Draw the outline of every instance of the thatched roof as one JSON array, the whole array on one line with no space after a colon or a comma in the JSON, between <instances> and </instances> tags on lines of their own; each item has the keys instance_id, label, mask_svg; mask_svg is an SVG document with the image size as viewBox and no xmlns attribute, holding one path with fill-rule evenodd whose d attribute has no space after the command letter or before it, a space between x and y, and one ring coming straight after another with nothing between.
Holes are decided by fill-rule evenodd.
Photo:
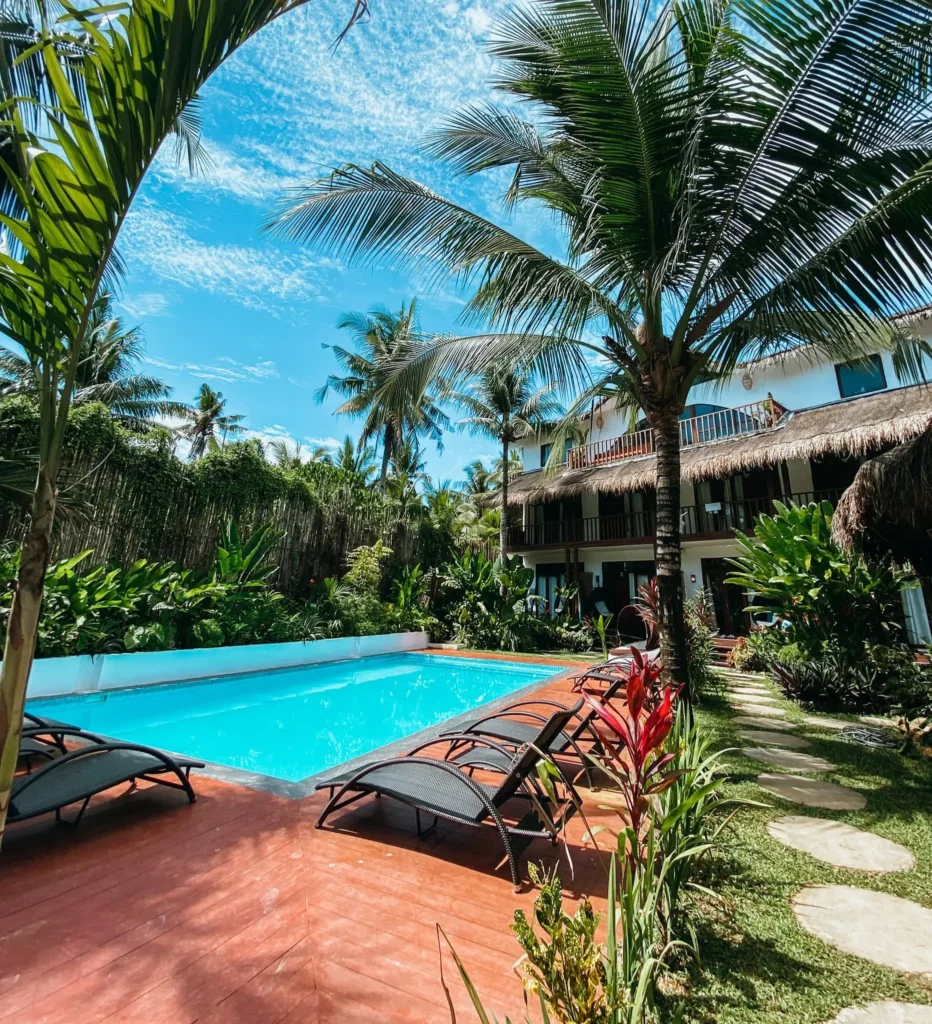
<instances>
[{"instance_id":1,"label":"thatched roof","mask_svg":"<svg viewBox=\"0 0 932 1024\"><path fill-rule=\"evenodd\" d=\"M683 479L692 481L724 476L750 469L775 465L792 458L811 458L828 454L847 456L863 455L885 445L904 442L920 434L932 418L932 386L920 385L875 393L790 413L778 427L752 435L725 439L683 449L681 458ZM509 504L537 503L590 492L621 493L655 486L656 460L654 454L628 458L613 464L547 474L542 471L531 471L516 478L509 488Z\"/></svg>"},{"instance_id":2,"label":"thatched roof","mask_svg":"<svg viewBox=\"0 0 932 1024\"><path fill-rule=\"evenodd\" d=\"M832 528L833 538L846 550L858 548L873 554L891 554L898 562L910 561L923 575L932 575L932 421L922 434L864 463L860 468L852 484L841 497L833 517Z\"/></svg>"}]
</instances>

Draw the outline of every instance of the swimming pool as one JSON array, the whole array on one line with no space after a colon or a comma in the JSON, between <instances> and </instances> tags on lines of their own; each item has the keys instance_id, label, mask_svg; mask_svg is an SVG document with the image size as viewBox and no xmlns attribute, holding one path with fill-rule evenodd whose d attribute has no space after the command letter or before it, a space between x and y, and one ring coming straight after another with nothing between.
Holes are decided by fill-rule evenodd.
<instances>
[{"instance_id":1,"label":"swimming pool","mask_svg":"<svg viewBox=\"0 0 932 1024\"><path fill-rule=\"evenodd\" d=\"M265 672L28 701L28 710L110 737L132 741L294 783L551 676L557 671L553 666L412 653L404 653Z\"/></svg>"}]
</instances>

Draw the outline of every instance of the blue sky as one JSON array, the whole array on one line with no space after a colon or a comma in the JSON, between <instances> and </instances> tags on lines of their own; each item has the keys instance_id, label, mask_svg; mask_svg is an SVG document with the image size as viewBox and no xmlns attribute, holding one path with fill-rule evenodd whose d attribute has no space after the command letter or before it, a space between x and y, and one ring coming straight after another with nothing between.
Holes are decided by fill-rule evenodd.
<instances>
[{"instance_id":1,"label":"blue sky","mask_svg":"<svg viewBox=\"0 0 932 1024\"><path fill-rule=\"evenodd\" d=\"M121 299L122 313L145 328L149 370L174 387L177 398L190 401L203 380L224 392L231 411L245 414L248 427L260 438L288 437L309 445L338 439L359 429L352 419L332 415L338 399L317 406L312 393L335 367L332 354L321 346L342 340L334 325L342 312L384 304L393 309L416 294L421 300L425 329L454 331L464 298L443 284L429 292L415 275L395 272L388 266L350 267L324 254L273 240L258 230L284 189L305 183L345 161L367 164L378 159L500 221L500 179L463 183L418 151L418 140L448 113L468 102L489 98L492 67L483 45L502 0L374 0L372 20L355 28L336 52L330 49L351 8L351 0L317 0L267 29L228 62L209 83L202 97L202 121L212 169L194 179L166 153L160 156L125 226L121 248L128 270ZM428 445L428 468L437 478L456 477L471 459L492 454L494 443L467 435L449 434L442 457ZM514 230L536 244L553 245L552 226L530 209L509 220Z\"/></svg>"}]
</instances>

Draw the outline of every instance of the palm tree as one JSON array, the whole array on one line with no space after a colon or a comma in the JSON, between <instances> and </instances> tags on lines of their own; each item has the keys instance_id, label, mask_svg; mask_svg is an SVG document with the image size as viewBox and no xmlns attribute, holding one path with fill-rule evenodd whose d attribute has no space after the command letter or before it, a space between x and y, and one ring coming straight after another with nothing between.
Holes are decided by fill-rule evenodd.
<instances>
[{"instance_id":1,"label":"palm tree","mask_svg":"<svg viewBox=\"0 0 932 1024\"><path fill-rule=\"evenodd\" d=\"M192 461L203 457L207 451L223 447L228 436L242 434L245 429L240 425L245 416L240 414L232 415L225 412L227 401L221 392L212 389L204 382L197 393L195 406L186 411L187 426L181 428L181 435L190 441L189 457Z\"/></svg>"},{"instance_id":2,"label":"palm tree","mask_svg":"<svg viewBox=\"0 0 932 1024\"><path fill-rule=\"evenodd\" d=\"M77 369L72 405L100 402L108 406L114 418L133 430L144 431L161 419L183 417L191 411L191 406L170 400L172 389L155 377L132 372L144 354L145 344L139 327L127 328L112 310L112 296L103 292L95 302L88 327L88 334ZM4 395L22 394L37 395L41 386L36 374L36 367L26 358L0 345L0 392Z\"/></svg>"},{"instance_id":3,"label":"palm tree","mask_svg":"<svg viewBox=\"0 0 932 1024\"><path fill-rule=\"evenodd\" d=\"M482 434L498 441L501 446L501 456L496 468L499 473L502 507L500 530L500 558L504 560L507 543L507 506L513 444L538 430L545 421L554 419L563 413L553 394L554 384L548 384L535 389L533 373L525 369L513 369L500 365L492 365L468 382L468 389L464 391L446 389L443 397L469 413L459 423L474 433Z\"/></svg>"},{"instance_id":4,"label":"palm tree","mask_svg":"<svg viewBox=\"0 0 932 1024\"><path fill-rule=\"evenodd\" d=\"M480 371L496 363L537 366L550 378L583 391L571 414L585 409L605 367L619 394L642 411L654 433L657 497L655 555L666 678L687 683L679 523L680 465L679 417L698 378L730 371L739 361L806 343L836 361L892 346L901 373L916 373L923 342L898 342L888 318L929 300L932 263L932 135L928 128L932 47L928 5L922 0L836 0L527 0L500 19L490 50L501 62L496 87L534 106L535 124L521 118L516 105L467 107L427 140L427 150L465 175L510 168L506 204L532 202L555 215L565 232L567 259L556 259L508 230L378 163L367 169L349 164L284 201L275 226L284 235L368 260L391 254L410 265L478 284L465 314L491 326L480 338L438 338L394 375L407 389L430 377Z\"/></svg>"},{"instance_id":5,"label":"palm tree","mask_svg":"<svg viewBox=\"0 0 932 1024\"><path fill-rule=\"evenodd\" d=\"M4 110L0 198L7 221L0 261L0 330L25 350L39 381L38 465L29 521L24 533L0 672L0 842L2 838L18 756L26 689L33 658L57 498L57 481L68 414L97 298L121 267L116 248L120 232L148 171L166 140L190 122L200 92L217 68L265 26L303 4L306 0L136 0L119 11L68 4L62 36L87 38L87 48L78 57L63 56L42 2L29 5L40 10L38 41L32 52L43 61L42 80L32 95L15 78L30 73L22 63L13 68L6 38L0 46L0 96ZM366 0L356 0L350 20L366 14Z\"/></svg>"},{"instance_id":6,"label":"palm tree","mask_svg":"<svg viewBox=\"0 0 932 1024\"><path fill-rule=\"evenodd\" d=\"M331 375L315 397L323 403L331 388L348 399L334 411L365 418L361 436L362 441L380 439L382 450L380 485L384 488L395 448L411 437L427 434L441 447L442 432L448 421L426 387L414 391L398 392L391 402L387 402L379 389L385 374L397 361L418 348L424 339L420 332L416 298L396 314L380 307L367 313L347 313L338 323L339 329L348 331L356 341L356 352L339 346L332 347L345 376Z\"/></svg>"},{"instance_id":7,"label":"palm tree","mask_svg":"<svg viewBox=\"0 0 932 1024\"><path fill-rule=\"evenodd\" d=\"M476 459L465 467L465 480L461 485L464 492L473 497L490 493L495 486L491 471L485 466L481 459Z\"/></svg>"},{"instance_id":8,"label":"palm tree","mask_svg":"<svg viewBox=\"0 0 932 1024\"><path fill-rule=\"evenodd\" d=\"M268 453L272 460L281 470L293 470L300 469L304 462L305 449L300 442L295 442L293 446L285 439L276 439L268 443ZM323 453L325 449L315 449L318 459Z\"/></svg>"},{"instance_id":9,"label":"palm tree","mask_svg":"<svg viewBox=\"0 0 932 1024\"><path fill-rule=\"evenodd\" d=\"M375 471L374 456L374 451L372 447L364 444L361 439L356 443L350 435L346 435L342 444L334 450L323 451L315 460L342 469L367 483Z\"/></svg>"}]
</instances>

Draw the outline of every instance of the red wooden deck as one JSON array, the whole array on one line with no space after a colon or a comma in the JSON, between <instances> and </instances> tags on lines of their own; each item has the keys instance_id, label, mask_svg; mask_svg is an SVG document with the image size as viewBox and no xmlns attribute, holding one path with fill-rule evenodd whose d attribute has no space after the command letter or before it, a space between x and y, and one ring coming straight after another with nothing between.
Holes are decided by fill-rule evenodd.
<instances>
[{"instance_id":1,"label":"red wooden deck","mask_svg":"<svg viewBox=\"0 0 932 1024\"><path fill-rule=\"evenodd\" d=\"M442 825L423 842L413 834L413 812L390 801L363 800L330 819L323 831L313 827L323 799L289 800L200 777L198 802L191 807L179 793L152 786L125 797L97 797L77 831L66 830L47 820L9 828L0 857L0 1018L40 1024L89 1024L100 1021L154 1024L307 1024L371 1022L449 1022L450 1016L440 979L436 924L443 926L492 1012L523 1020L522 989L511 968L521 952L509 927L515 907L531 908L533 890L514 895L506 869L495 870L502 850L495 832ZM577 817L569 826L573 878L562 850L537 841L526 854L536 861L561 862L565 890L603 895L606 875L598 855L580 844L584 825ZM448 955L443 966L460 1022L476 1020ZM541 695L566 699L567 682L550 684Z\"/></svg>"}]
</instances>

